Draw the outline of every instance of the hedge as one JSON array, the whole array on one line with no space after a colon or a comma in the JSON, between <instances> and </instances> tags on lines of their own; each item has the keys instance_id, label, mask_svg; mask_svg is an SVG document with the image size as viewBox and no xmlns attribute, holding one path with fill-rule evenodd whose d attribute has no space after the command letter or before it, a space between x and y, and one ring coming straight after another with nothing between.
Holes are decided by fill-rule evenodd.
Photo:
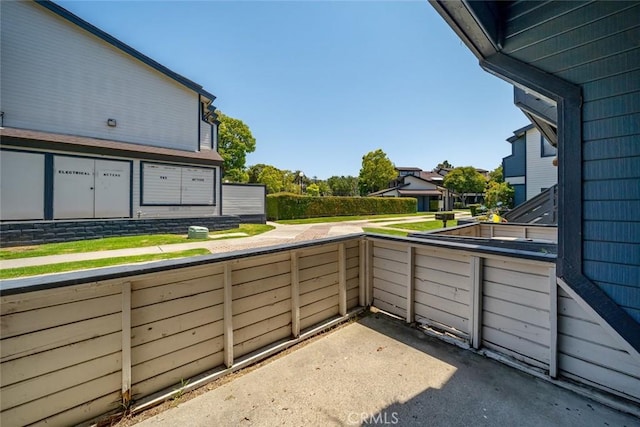
<instances>
[{"instance_id":1,"label":"hedge","mask_svg":"<svg viewBox=\"0 0 640 427\"><path fill-rule=\"evenodd\" d=\"M303 196L287 193L267 194L267 220L279 220L338 216L361 215L392 214L417 213L417 199L413 198L378 197L317 197Z\"/></svg>"}]
</instances>

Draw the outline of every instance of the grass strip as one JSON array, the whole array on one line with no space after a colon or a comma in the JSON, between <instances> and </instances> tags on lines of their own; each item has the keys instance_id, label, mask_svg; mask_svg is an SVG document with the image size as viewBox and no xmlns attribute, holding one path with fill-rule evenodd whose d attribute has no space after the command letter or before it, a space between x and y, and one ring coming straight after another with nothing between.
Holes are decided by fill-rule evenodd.
<instances>
[{"instance_id":1,"label":"grass strip","mask_svg":"<svg viewBox=\"0 0 640 427\"><path fill-rule=\"evenodd\" d=\"M209 250L202 248L188 250L164 253L99 259L69 262L34 266L4 269L0 270L0 279L6 279L70 271L97 268L109 266L142 262L188 257L210 254Z\"/></svg>"},{"instance_id":2,"label":"grass strip","mask_svg":"<svg viewBox=\"0 0 640 427\"><path fill-rule=\"evenodd\" d=\"M201 241L210 239L187 239L186 235L164 234L111 237L78 241L57 243L50 243L34 246L4 248L0 249L0 260L6 260L35 257L111 250L120 249L135 248ZM228 238L245 237L260 234L273 229L275 227L265 224L240 224L239 228L211 232L210 235L220 235L234 233L243 233L247 236L233 236Z\"/></svg>"},{"instance_id":3,"label":"grass strip","mask_svg":"<svg viewBox=\"0 0 640 427\"><path fill-rule=\"evenodd\" d=\"M403 223L398 223L390 224L385 227L395 228L404 230L429 231L443 228L444 226L442 221L438 220L434 220L430 221L419 222ZM457 225L457 220L450 220L446 222L448 227L452 227Z\"/></svg>"}]
</instances>

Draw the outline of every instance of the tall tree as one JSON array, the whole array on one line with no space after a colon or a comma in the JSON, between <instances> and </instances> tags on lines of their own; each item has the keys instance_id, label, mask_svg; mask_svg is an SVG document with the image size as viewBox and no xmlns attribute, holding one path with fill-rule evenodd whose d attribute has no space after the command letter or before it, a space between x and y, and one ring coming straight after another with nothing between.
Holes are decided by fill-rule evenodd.
<instances>
[{"instance_id":1,"label":"tall tree","mask_svg":"<svg viewBox=\"0 0 640 427\"><path fill-rule=\"evenodd\" d=\"M486 183L486 178L473 167L468 166L466 167L458 167L453 169L444 177L443 186L457 194L463 204L465 204L466 197L464 193L481 193L485 191Z\"/></svg>"},{"instance_id":2,"label":"tall tree","mask_svg":"<svg viewBox=\"0 0 640 427\"><path fill-rule=\"evenodd\" d=\"M327 179L327 183L331 190L331 193L335 196L356 196L359 194L358 189L358 178L351 176L333 176Z\"/></svg>"},{"instance_id":3,"label":"tall tree","mask_svg":"<svg viewBox=\"0 0 640 427\"><path fill-rule=\"evenodd\" d=\"M359 186L360 194L364 196L370 193L378 191L388 187L388 183L398 176L394 165L383 150L378 149L364 155L362 159L362 165L359 176Z\"/></svg>"},{"instance_id":4,"label":"tall tree","mask_svg":"<svg viewBox=\"0 0 640 427\"><path fill-rule=\"evenodd\" d=\"M219 123L218 130L218 151L223 159L223 163L224 177L228 179L240 179L249 178L244 173L247 153L254 152L256 147L256 141L247 125L240 120L227 116L221 112L217 111Z\"/></svg>"},{"instance_id":5,"label":"tall tree","mask_svg":"<svg viewBox=\"0 0 640 427\"><path fill-rule=\"evenodd\" d=\"M488 207L492 208L497 206L500 201L505 207L512 207L515 191L511 185L505 182L501 182L491 181L488 185L485 195L485 202Z\"/></svg>"},{"instance_id":6,"label":"tall tree","mask_svg":"<svg viewBox=\"0 0 640 427\"><path fill-rule=\"evenodd\" d=\"M449 160L444 160L443 162L439 163L436 167L436 169L444 168L445 169L450 169L455 167L447 161Z\"/></svg>"},{"instance_id":7,"label":"tall tree","mask_svg":"<svg viewBox=\"0 0 640 427\"><path fill-rule=\"evenodd\" d=\"M283 183L284 179L282 171L274 167L269 165L265 165L262 169L258 177L258 182L264 184L268 194L275 193L282 191L283 187Z\"/></svg>"},{"instance_id":8,"label":"tall tree","mask_svg":"<svg viewBox=\"0 0 640 427\"><path fill-rule=\"evenodd\" d=\"M500 183L504 182L503 169L502 164L495 169L489 173L489 181L492 182Z\"/></svg>"}]
</instances>

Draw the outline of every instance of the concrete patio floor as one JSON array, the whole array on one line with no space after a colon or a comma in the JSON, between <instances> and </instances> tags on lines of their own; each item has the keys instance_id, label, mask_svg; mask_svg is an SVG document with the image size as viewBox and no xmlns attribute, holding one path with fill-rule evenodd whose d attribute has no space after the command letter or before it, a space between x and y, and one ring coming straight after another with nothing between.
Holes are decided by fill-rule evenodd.
<instances>
[{"instance_id":1,"label":"concrete patio floor","mask_svg":"<svg viewBox=\"0 0 640 427\"><path fill-rule=\"evenodd\" d=\"M422 426L640 426L640 419L611 409L576 394L494 361L440 341L381 314L371 315L328 334L313 342L215 389L141 422L138 426L275 426L383 425Z\"/></svg>"}]
</instances>

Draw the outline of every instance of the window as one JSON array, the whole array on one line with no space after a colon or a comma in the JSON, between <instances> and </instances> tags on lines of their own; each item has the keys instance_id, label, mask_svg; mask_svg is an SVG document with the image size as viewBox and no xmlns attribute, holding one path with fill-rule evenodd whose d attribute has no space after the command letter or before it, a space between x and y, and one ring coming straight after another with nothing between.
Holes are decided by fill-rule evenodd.
<instances>
[{"instance_id":1,"label":"window","mask_svg":"<svg viewBox=\"0 0 640 427\"><path fill-rule=\"evenodd\" d=\"M546 138L542 137L541 138L541 156L544 157L556 156L557 152L557 148L552 145L549 142Z\"/></svg>"}]
</instances>

